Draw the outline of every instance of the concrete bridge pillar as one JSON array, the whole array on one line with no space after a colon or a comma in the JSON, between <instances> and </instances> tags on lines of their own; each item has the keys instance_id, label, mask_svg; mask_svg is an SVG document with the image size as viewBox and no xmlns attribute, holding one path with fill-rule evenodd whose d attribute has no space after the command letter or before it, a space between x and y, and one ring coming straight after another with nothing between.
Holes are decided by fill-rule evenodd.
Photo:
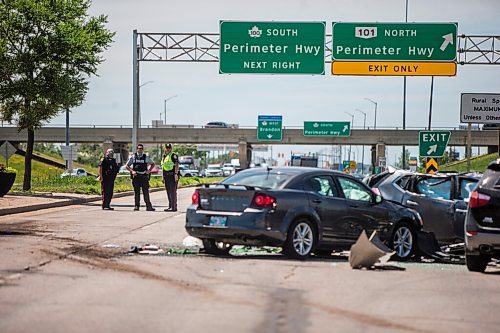
<instances>
[{"instance_id":1,"label":"concrete bridge pillar","mask_svg":"<svg viewBox=\"0 0 500 333\"><path fill-rule=\"evenodd\" d=\"M239 153L240 169L244 169L248 168L252 159L252 146L245 141L241 140L239 142Z\"/></svg>"},{"instance_id":2,"label":"concrete bridge pillar","mask_svg":"<svg viewBox=\"0 0 500 333\"><path fill-rule=\"evenodd\" d=\"M385 167L386 156L385 153L385 143L383 142L378 142L376 145L376 166L383 166ZM380 163L383 161L385 163Z\"/></svg>"}]
</instances>

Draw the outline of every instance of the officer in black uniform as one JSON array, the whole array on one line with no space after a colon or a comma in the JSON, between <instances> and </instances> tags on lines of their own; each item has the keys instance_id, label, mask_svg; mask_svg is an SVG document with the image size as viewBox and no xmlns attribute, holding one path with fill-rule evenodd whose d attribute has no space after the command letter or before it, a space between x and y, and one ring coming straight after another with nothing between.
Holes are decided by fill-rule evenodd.
<instances>
[{"instance_id":1,"label":"officer in black uniform","mask_svg":"<svg viewBox=\"0 0 500 333\"><path fill-rule=\"evenodd\" d=\"M179 164L178 157L177 153L172 151L172 146L169 142L165 146L165 154L164 154L161 162L162 172L163 176L162 181L165 185L166 190L169 204L169 208L168 208L163 211L177 211L177 186L179 179Z\"/></svg>"},{"instance_id":2,"label":"officer in black uniform","mask_svg":"<svg viewBox=\"0 0 500 333\"><path fill-rule=\"evenodd\" d=\"M113 149L108 149L105 156L100 161L98 171L99 179L101 183L102 203L102 210L114 210L114 208L110 207L110 203L113 195L114 185L115 179L119 169L115 159L113 156L114 152Z\"/></svg>"},{"instance_id":3,"label":"officer in black uniform","mask_svg":"<svg viewBox=\"0 0 500 333\"><path fill-rule=\"evenodd\" d=\"M135 205L134 210L138 212L140 205L140 190L142 190L147 211L156 211L152 206L149 195L149 181L150 173L154 166L154 163L149 156L144 153L144 148L142 144L137 144L137 151L134 155L130 157L125 167L130 171L132 179L132 183L134 188L135 198Z\"/></svg>"}]
</instances>

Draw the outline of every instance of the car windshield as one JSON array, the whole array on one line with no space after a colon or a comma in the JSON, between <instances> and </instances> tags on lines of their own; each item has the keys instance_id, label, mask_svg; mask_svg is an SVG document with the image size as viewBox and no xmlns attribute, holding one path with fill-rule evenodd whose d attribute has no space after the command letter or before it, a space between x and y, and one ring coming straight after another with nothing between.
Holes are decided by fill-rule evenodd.
<instances>
[{"instance_id":1,"label":"car windshield","mask_svg":"<svg viewBox=\"0 0 500 333\"><path fill-rule=\"evenodd\" d=\"M207 170L208 169L213 170L218 170L221 168L218 166L208 166Z\"/></svg>"},{"instance_id":2,"label":"car windshield","mask_svg":"<svg viewBox=\"0 0 500 333\"><path fill-rule=\"evenodd\" d=\"M282 185L291 175L281 172L267 172L264 168L263 172L237 173L223 181L222 184L244 185L249 186L264 188L269 188L274 189Z\"/></svg>"}]
</instances>

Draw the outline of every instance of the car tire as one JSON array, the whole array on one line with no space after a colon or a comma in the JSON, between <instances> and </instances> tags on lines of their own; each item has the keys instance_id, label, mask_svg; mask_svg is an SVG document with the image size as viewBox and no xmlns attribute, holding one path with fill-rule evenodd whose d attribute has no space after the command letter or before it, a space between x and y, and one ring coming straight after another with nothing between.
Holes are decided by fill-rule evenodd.
<instances>
[{"instance_id":1,"label":"car tire","mask_svg":"<svg viewBox=\"0 0 500 333\"><path fill-rule=\"evenodd\" d=\"M490 260L490 258L484 255L476 255L466 254L466 265L469 271L476 272L484 272Z\"/></svg>"},{"instance_id":2,"label":"car tire","mask_svg":"<svg viewBox=\"0 0 500 333\"><path fill-rule=\"evenodd\" d=\"M398 223L395 227L393 232L389 243L389 247L396 252L392 257L394 259L400 261L408 261L413 255L417 253L417 240L416 233L414 229L410 223L402 221Z\"/></svg>"},{"instance_id":3,"label":"car tire","mask_svg":"<svg viewBox=\"0 0 500 333\"><path fill-rule=\"evenodd\" d=\"M299 219L294 221L290 227L288 233L283 249L284 254L288 257L294 259L305 259L310 256L313 251L316 247L317 239L316 229L310 221L306 219Z\"/></svg>"},{"instance_id":4,"label":"car tire","mask_svg":"<svg viewBox=\"0 0 500 333\"><path fill-rule=\"evenodd\" d=\"M185 177L189 177L193 176L189 173L188 173L183 176Z\"/></svg>"},{"instance_id":5,"label":"car tire","mask_svg":"<svg viewBox=\"0 0 500 333\"><path fill-rule=\"evenodd\" d=\"M232 249L232 245L227 243L219 242L214 239L202 239L203 246L206 253L214 255L223 256L229 255L230 250Z\"/></svg>"}]
</instances>

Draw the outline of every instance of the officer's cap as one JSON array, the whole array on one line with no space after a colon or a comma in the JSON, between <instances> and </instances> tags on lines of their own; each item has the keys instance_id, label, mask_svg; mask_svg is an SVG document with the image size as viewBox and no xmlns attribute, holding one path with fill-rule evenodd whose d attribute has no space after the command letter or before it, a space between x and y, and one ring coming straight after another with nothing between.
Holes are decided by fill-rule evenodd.
<instances>
[{"instance_id":1,"label":"officer's cap","mask_svg":"<svg viewBox=\"0 0 500 333\"><path fill-rule=\"evenodd\" d=\"M165 143L165 148L172 148L172 144L168 143L166 145Z\"/></svg>"}]
</instances>

